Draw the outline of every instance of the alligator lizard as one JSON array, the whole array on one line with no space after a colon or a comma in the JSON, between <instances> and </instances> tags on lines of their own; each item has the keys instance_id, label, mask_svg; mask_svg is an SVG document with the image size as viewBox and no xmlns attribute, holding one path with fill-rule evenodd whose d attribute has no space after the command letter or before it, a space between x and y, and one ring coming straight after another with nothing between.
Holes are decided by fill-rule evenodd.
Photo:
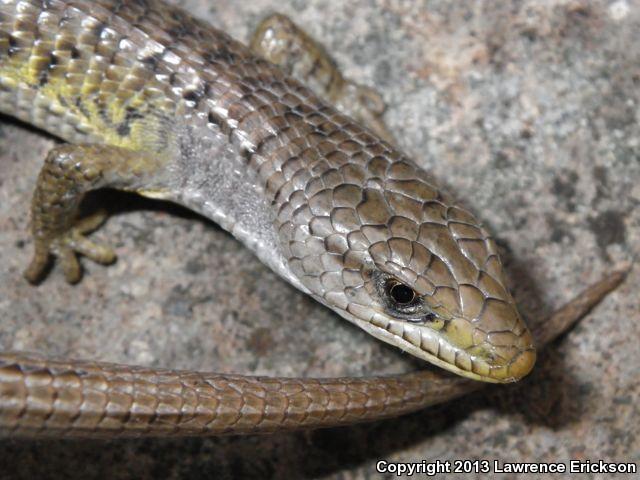
<instances>
[{"instance_id":1,"label":"alligator lizard","mask_svg":"<svg viewBox=\"0 0 640 480\"><path fill-rule=\"evenodd\" d=\"M32 203L32 225L35 254L24 276L33 283L40 281L52 255L57 258L69 283L80 281L79 254L106 265L116 260L112 250L85 237L105 220L100 212L78 220L77 209L86 191L111 186L180 203L212 219L235 236L284 279L372 335L464 378L426 371L390 377L322 379L268 378L165 370L90 362L46 359L22 353L0 353L0 429L3 433L96 436L125 435L197 435L270 431L289 428L331 426L402 414L459 396L487 382L514 382L529 373L536 359L533 337L521 318L506 283L495 242L471 213L459 206L423 171L394 146L380 119L381 103L375 93L341 78L321 48L283 17L273 16L260 25L250 49L177 8L153 0L39 1L20 0L0 2L0 110L68 142L51 150L40 173ZM535 335L541 345L558 335L623 278L616 272L556 313ZM336 103L359 121L339 112L328 102ZM310 82L316 94L289 74Z\"/></svg>"}]
</instances>

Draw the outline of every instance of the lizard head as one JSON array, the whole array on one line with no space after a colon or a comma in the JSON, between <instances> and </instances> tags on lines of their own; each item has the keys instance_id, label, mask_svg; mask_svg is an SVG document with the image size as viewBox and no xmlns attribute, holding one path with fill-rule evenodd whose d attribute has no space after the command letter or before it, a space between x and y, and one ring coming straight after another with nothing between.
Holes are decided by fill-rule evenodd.
<instances>
[{"instance_id":1,"label":"lizard head","mask_svg":"<svg viewBox=\"0 0 640 480\"><path fill-rule=\"evenodd\" d=\"M365 167L350 162L324 173L312 188L306 188L304 197L289 221L280 229L293 273L317 299L376 337L430 362L460 375L487 382L509 382L518 380L531 371L536 357L531 334L524 323L508 290L495 243L473 215L449 201L446 195L436 189L428 175L404 157L388 152L386 156L373 157Z\"/></svg>"}]
</instances>

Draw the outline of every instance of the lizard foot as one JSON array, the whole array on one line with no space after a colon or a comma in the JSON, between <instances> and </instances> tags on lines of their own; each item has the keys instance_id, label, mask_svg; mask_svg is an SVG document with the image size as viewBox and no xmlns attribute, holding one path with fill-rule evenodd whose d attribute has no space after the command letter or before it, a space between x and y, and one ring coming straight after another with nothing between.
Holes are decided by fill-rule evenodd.
<instances>
[{"instance_id":1,"label":"lizard foot","mask_svg":"<svg viewBox=\"0 0 640 480\"><path fill-rule=\"evenodd\" d=\"M82 275L82 269L77 257L80 254L100 264L106 265L114 263L117 257L113 249L108 246L89 240L85 235L95 230L104 223L107 217L106 211L102 210L80 220L68 231L53 238L35 238L35 252L31 262L24 274L25 278L31 283L36 283L42 278L50 263L51 255L57 257L61 264L67 282L73 284L78 282Z\"/></svg>"}]
</instances>

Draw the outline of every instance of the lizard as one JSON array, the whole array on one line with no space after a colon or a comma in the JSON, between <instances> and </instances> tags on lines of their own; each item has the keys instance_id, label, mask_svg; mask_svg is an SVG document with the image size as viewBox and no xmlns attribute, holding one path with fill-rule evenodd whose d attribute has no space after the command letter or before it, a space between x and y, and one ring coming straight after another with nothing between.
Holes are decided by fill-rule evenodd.
<instances>
[{"instance_id":1,"label":"lizard","mask_svg":"<svg viewBox=\"0 0 640 480\"><path fill-rule=\"evenodd\" d=\"M534 335L540 344L548 343L623 279L622 272L611 274L550 318L537 333L528 330L508 289L495 241L473 214L457 204L430 176L398 149L380 118L384 105L377 93L343 78L325 51L284 16L274 15L260 24L249 48L176 7L158 0L3 1L0 5L0 110L66 141L49 152L39 176L32 203L33 258L24 275L32 284L40 281L54 255L70 284L81 280L78 254L105 265L116 260L113 250L86 237L106 220L102 212L78 219L78 208L85 192L108 186L183 204L220 224L285 280L377 338L460 376L428 371L385 377L325 379L269 378L177 371L83 361L47 359L19 352L0 353L0 430L18 434L97 436L132 435L199 435L265 432L283 429L339 425L402 414L457 397L486 383L509 383L529 374L536 359ZM291 76L311 84L315 92ZM350 112L340 113L331 102Z\"/></svg>"}]
</instances>

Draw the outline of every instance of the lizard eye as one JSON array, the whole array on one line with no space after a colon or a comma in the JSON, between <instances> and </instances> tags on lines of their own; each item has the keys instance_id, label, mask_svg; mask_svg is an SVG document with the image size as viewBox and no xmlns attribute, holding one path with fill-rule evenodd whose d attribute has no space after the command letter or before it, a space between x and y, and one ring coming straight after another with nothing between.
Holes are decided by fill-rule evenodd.
<instances>
[{"instance_id":1,"label":"lizard eye","mask_svg":"<svg viewBox=\"0 0 640 480\"><path fill-rule=\"evenodd\" d=\"M393 317L404 320L409 322L423 324L432 322L437 318L437 314L430 310L430 309L421 296L411 287L392 277L382 275L377 284L378 292L382 299L388 313Z\"/></svg>"},{"instance_id":2,"label":"lizard eye","mask_svg":"<svg viewBox=\"0 0 640 480\"><path fill-rule=\"evenodd\" d=\"M405 306L412 303L416 298L416 292L410 287L401 283L397 282L390 282L387 286L387 292L389 296L397 305L401 306Z\"/></svg>"}]
</instances>

